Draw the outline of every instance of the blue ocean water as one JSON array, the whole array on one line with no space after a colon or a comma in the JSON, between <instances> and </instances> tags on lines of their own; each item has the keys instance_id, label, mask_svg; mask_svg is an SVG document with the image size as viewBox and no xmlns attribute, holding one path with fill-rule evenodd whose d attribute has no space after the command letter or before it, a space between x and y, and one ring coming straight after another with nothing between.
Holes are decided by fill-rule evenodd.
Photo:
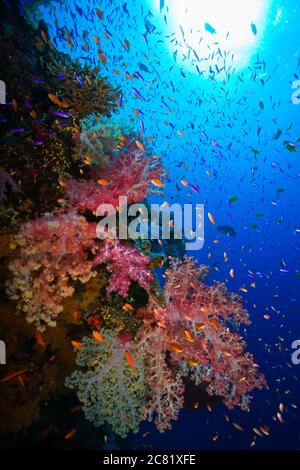
<instances>
[{"instance_id":1,"label":"blue ocean water","mask_svg":"<svg viewBox=\"0 0 300 470\"><path fill-rule=\"evenodd\" d=\"M208 2L199 0L188 3L199 5L194 14L202 10L198 32L189 33L189 24L185 16L179 18L173 10L177 2L148 0L78 1L54 2L39 11L48 24L52 40L57 48L101 68L101 73L122 90L119 112L113 119L130 122L136 133L154 139L149 141L154 154L161 154L168 176L164 197L168 202L205 204L204 249L190 253L202 263L215 266L211 279L225 281L231 291L240 292L253 322L243 333L268 382L268 390L254 392L250 414L236 410L230 412L222 405L216 406L212 412L206 409L183 411L171 430L161 434L150 424L143 424L140 433L133 437L134 448L177 449L277 449L299 449L300 427L299 366L291 361L293 341L300 338L299 322L300 278L299 242L300 238L299 198L300 166L299 154L300 122L300 107L292 95L300 85L296 83L300 78L299 29L300 5L296 0L256 2L264 5L264 17L251 26L251 19L248 25L251 46L241 63L226 46L226 37L212 33L214 25L209 18L210 28L205 26L203 13ZM253 427L269 426L270 436L254 436ZM232 226L237 234L233 237L219 232L217 226ZM208 43L206 52L198 42L188 43L194 34ZM98 37L107 63L103 63L97 54L98 46L93 35ZM284 404L283 424L276 417L280 403ZM198 188L197 192L181 184L182 178ZM234 421L246 430L241 432L231 426ZM70 49L65 33L70 35L74 48ZM207 217L208 211L215 217L216 226ZM103 20L95 13L96 7L103 11ZM83 48L83 31L89 48ZM212 441L216 434L220 435L219 441ZM219 24L221 11L215 14ZM224 418L225 413L230 417L230 424ZM162 201L153 196L150 201ZM231 16L241 14L233 10ZM234 279L229 275L234 268Z\"/></svg>"}]
</instances>

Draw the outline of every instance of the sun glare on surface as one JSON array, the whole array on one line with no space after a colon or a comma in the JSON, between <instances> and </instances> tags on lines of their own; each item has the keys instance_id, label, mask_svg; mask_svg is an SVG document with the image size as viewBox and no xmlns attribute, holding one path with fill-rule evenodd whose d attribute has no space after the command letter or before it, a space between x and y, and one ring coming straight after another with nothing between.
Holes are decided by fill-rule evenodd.
<instances>
[{"instance_id":1,"label":"sun glare on surface","mask_svg":"<svg viewBox=\"0 0 300 470\"><path fill-rule=\"evenodd\" d=\"M255 50L263 36L267 18L267 13L270 0L156 0L156 5L162 12L167 14L170 33L175 33L176 41L172 41L172 48L177 49L179 54L183 56L187 65L199 57L200 61L207 59L211 62L212 51L216 47L223 51L229 51L234 54L234 67L239 68L247 65L250 57Z\"/></svg>"}]
</instances>

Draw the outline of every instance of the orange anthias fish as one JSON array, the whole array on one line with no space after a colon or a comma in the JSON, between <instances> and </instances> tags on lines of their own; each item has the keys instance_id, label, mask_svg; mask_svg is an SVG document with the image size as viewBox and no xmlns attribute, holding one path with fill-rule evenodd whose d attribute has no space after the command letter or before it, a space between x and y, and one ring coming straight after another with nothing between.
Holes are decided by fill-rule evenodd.
<instances>
[{"instance_id":1,"label":"orange anthias fish","mask_svg":"<svg viewBox=\"0 0 300 470\"><path fill-rule=\"evenodd\" d=\"M170 342L170 349L175 352L180 353L184 352L183 351L182 347L177 343L176 342L172 342L171 344Z\"/></svg>"},{"instance_id":2,"label":"orange anthias fish","mask_svg":"<svg viewBox=\"0 0 300 470\"><path fill-rule=\"evenodd\" d=\"M8 375L1 379L1 383L4 383L10 381L10 380L23 374L28 371L26 370L28 369L24 369L24 370L14 372Z\"/></svg>"},{"instance_id":3,"label":"orange anthias fish","mask_svg":"<svg viewBox=\"0 0 300 470\"><path fill-rule=\"evenodd\" d=\"M104 186L106 186L110 183L106 180L108 179L98 179L97 182L98 184Z\"/></svg>"},{"instance_id":4,"label":"orange anthias fish","mask_svg":"<svg viewBox=\"0 0 300 470\"><path fill-rule=\"evenodd\" d=\"M93 35L93 39L97 45L100 45L100 41L98 37L95 35Z\"/></svg>"},{"instance_id":5,"label":"orange anthias fish","mask_svg":"<svg viewBox=\"0 0 300 470\"><path fill-rule=\"evenodd\" d=\"M98 8L96 8L96 12L98 17L99 17L99 19L103 20L103 12Z\"/></svg>"},{"instance_id":6,"label":"orange anthias fish","mask_svg":"<svg viewBox=\"0 0 300 470\"><path fill-rule=\"evenodd\" d=\"M15 112L16 112L18 108L18 104L16 100L14 98L12 101L12 106Z\"/></svg>"},{"instance_id":7,"label":"orange anthias fish","mask_svg":"<svg viewBox=\"0 0 300 470\"><path fill-rule=\"evenodd\" d=\"M100 343L105 343L105 340L101 333L98 331L94 330L93 333L93 337Z\"/></svg>"},{"instance_id":8,"label":"orange anthias fish","mask_svg":"<svg viewBox=\"0 0 300 470\"><path fill-rule=\"evenodd\" d=\"M193 336L189 330L184 330L184 337L187 341L192 342L196 341L195 340Z\"/></svg>"},{"instance_id":9,"label":"orange anthias fish","mask_svg":"<svg viewBox=\"0 0 300 470\"><path fill-rule=\"evenodd\" d=\"M36 330L35 333L35 337L38 345L44 347L46 346L46 343L44 338L42 334L39 330Z\"/></svg>"},{"instance_id":10,"label":"orange anthias fish","mask_svg":"<svg viewBox=\"0 0 300 470\"><path fill-rule=\"evenodd\" d=\"M73 340L71 342L72 346L76 349L80 349L80 348L82 345L83 344L77 341Z\"/></svg>"},{"instance_id":11,"label":"orange anthias fish","mask_svg":"<svg viewBox=\"0 0 300 470\"><path fill-rule=\"evenodd\" d=\"M74 428L68 432L65 436L65 438L64 436L65 440L68 440L72 438L72 436L73 438L76 432L76 428Z\"/></svg>"},{"instance_id":12,"label":"orange anthias fish","mask_svg":"<svg viewBox=\"0 0 300 470\"><path fill-rule=\"evenodd\" d=\"M156 186L161 188L165 187L165 184L158 179L156 178L152 179L151 178L151 183Z\"/></svg>"},{"instance_id":13,"label":"orange anthias fish","mask_svg":"<svg viewBox=\"0 0 300 470\"><path fill-rule=\"evenodd\" d=\"M138 109L134 108L133 107L133 111L135 115L140 116L140 113Z\"/></svg>"},{"instance_id":14,"label":"orange anthias fish","mask_svg":"<svg viewBox=\"0 0 300 470\"><path fill-rule=\"evenodd\" d=\"M128 351L126 351L125 354L125 358L127 362L131 368L135 369L135 365L134 360L132 354Z\"/></svg>"},{"instance_id":15,"label":"orange anthias fish","mask_svg":"<svg viewBox=\"0 0 300 470\"><path fill-rule=\"evenodd\" d=\"M125 303L122 308L124 310L128 312L134 311L133 310L133 306L131 304L127 303Z\"/></svg>"},{"instance_id":16,"label":"orange anthias fish","mask_svg":"<svg viewBox=\"0 0 300 470\"><path fill-rule=\"evenodd\" d=\"M67 41L70 48L71 49L75 48L74 47L70 36L67 32L66 37Z\"/></svg>"},{"instance_id":17,"label":"orange anthias fish","mask_svg":"<svg viewBox=\"0 0 300 470\"><path fill-rule=\"evenodd\" d=\"M216 331L221 331L222 328L221 327L219 323L213 318L212 317L209 321Z\"/></svg>"},{"instance_id":18,"label":"orange anthias fish","mask_svg":"<svg viewBox=\"0 0 300 470\"><path fill-rule=\"evenodd\" d=\"M238 430L242 432L243 432L245 431L243 427L238 423L233 423L233 426Z\"/></svg>"},{"instance_id":19,"label":"orange anthias fish","mask_svg":"<svg viewBox=\"0 0 300 470\"><path fill-rule=\"evenodd\" d=\"M214 216L209 212L208 213L208 217L210 221L214 226L216 223Z\"/></svg>"},{"instance_id":20,"label":"orange anthias fish","mask_svg":"<svg viewBox=\"0 0 300 470\"><path fill-rule=\"evenodd\" d=\"M99 59L103 62L101 63L107 64L107 60L104 54L99 50L98 51L98 55Z\"/></svg>"},{"instance_id":21,"label":"orange anthias fish","mask_svg":"<svg viewBox=\"0 0 300 470\"><path fill-rule=\"evenodd\" d=\"M53 102L53 103L58 105L60 104L60 100L56 95L49 93L48 96L51 102Z\"/></svg>"},{"instance_id":22,"label":"orange anthias fish","mask_svg":"<svg viewBox=\"0 0 300 470\"><path fill-rule=\"evenodd\" d=\"M193 359L190 358L185 361L189 366L190 366L194 367L198 365L199 365L199 363Z\"/></svg>"},{"instance_id":23,"label":"orange anthias fish","mask_svg":"<svg viewBox=\"0 0 300 470\"><path fill-rule=\"evenodd\" d=\"M143 145L140 141L136 140L135 142L138 148L143 152L145 152L144 146Z\"/></svg>"}]
</instances>

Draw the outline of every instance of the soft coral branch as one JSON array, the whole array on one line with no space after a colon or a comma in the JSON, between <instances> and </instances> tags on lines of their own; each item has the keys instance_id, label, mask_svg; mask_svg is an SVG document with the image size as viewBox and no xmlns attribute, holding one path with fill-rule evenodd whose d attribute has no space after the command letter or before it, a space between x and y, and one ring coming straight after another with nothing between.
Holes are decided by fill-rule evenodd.
<instances>
[{"instance_id":1,"label":"soft coral branch","mask_svg":"<svg viewBox=\"0 0 300 470\"><path fill-rule=\"evenodd\" d=\"M151 258L143 254L135 247L116 240L114 241L105 241L97 252L97 256L94 260L94 264L107 264L107 268L111 273L109 284L107 289L107 293L118 292L122 297L126 297L131 284L134 281L140 284L145 290L149 291L151 282L153 279L153 275L151 271L147 266L150 262Z\"/></svg>"},{"instance_id":2,"label":"soft coral branch","mask_svg":"<svg viewBox=\"0 0 300 470\"><path fill-rule=\"evenodd\" d=\"M19 301L19 306L25 314L28 322L34 322L39 329L43 330L47 324L55 327L57 315L63 310L62 303L63 298L70 296L74 293L74 287L70 284L70 280L86 283L95 275L92 262L89 258L91 252L95 249L94 240L96 233L95 224L88 223L84 217L79 215L74 210L66 213L59 211L53 214L49 214L36 220L24 224L15 240L20 248L18 255L10 264L9 268L14 277L7 283L7 291L11 298Z\"/></svg>"},{"instance_id":3,"label":"soft coral branch","mask_svg":"<svg viewBox=\"0 0 300 470\"><path fill-rule=\"evenodd\" d=\"M152 157L146 158L143 153L130 146L127 150L112 157L112 164L106 167L93 170L91 177L88 181L84 179L77 180L73 179L66 181L64 185L67 196L71 205L78 207L82 210L86 210L95 211L100 204L104 203L111 204L117 207L119 203L119 196L127 196L128 200L128 204L141 201L146 198L149 192L151 181L154 178L159 178L162 173L161 163L159 157ZM97 184L98 179L105 181L105 185Z\"/></svg>"}]
</instances>

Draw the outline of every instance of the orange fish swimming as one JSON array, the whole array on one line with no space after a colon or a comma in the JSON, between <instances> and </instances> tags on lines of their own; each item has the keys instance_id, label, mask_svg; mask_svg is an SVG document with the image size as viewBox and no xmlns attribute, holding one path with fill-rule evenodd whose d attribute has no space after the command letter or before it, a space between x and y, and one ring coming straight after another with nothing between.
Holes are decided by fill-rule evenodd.
<instances>
[{"instance_id":1,"label":"orange fish swimming","mask_svg":"<svg viewBox=\"0 0 300 470\"><path fill-rule=\"evenodd\" d=\"M46 343L42 334L39 330L36 330L35 333L35 337L38 345L44 347L46 346Z\"/></svg>"},{"instance_id":2,"label":"orange fish swimming","mask_svg":"<svg viewBox=\"0 0 300 470\"><path fill-rule=\"evenodd\" d=\"M96 8L96 12L98 17L102 20L103 20L103 12L98 8Z\"/></svg>"},{"instance_id":3,"label":"orange fish swimming","mask_svg":"<svg viewBox=\"0 0 300 470\"><path fill-rule=\"evenodd\" d=\"M214 226L216 223L214 216L209 212L208 213L208 217L210 221Z\"/></svg>"},{"instance_id":4,"label":"orange fish swimming","mask_svg":"<svg viewBox=\"0 0 300 470\"><path fill-rule=\"evenodd\" d=\"M68 432L65 436L65 438L64 436L65 440L68 440L72 438L72 436L73 438L76 432L76 428L74 428Z\"/></svg>"},{"instance_id":5,"label":"orange fish swimming","mask_svg":"<svg viewBox=\"0 0 300 470\"><path fill-rule=\"evenodd\" d=\"M72 346L76 349L80 349L80 348L82 345L83 344L77 341L73 340L71 342Z\"/></svg>"},{"instance_id":6,"label":"orange fish swimming","mask_svg":"<svg viewBox=\"0 0 300 470\"><path fill-rule=\"evenodd\" d=\"M143 152L145 152L144 146L143 145L140 141L136 140L135 142L137 147Z\"/></svg>"},{"instance_id":7,"label":"orange fish swimming","mask_svg":"<svg viewBox=\"0 0 300 470\"><path fill-rule=\"evenodd\" d=\"M176 342L172 342L171 344L170 342L170 349L175 352L180 353L184 352L183 351L182 347L177 343Z\"/></svg>"},{"instance_id":8,"label":"orange fish swimming","mask_svg":"<svg viewBox=\"0 0 300 470\"><path fill-rule=\"evenodd\" d=\"M190 342L194 342L195 340L195 339L189 330L184 330L184 336L186 340Z\"/></svg>"},{"instance_id":9,"label":"orange fish swimming","mask_svg":"<svg viewBox=\"0 0 300 470\"><path fill-rule=\"evenodd\" d=\"M98 37L95 35L93 35L93 39L97 45L100 45L100 41Z\"/></svg>"},{"instance_id":10,"label":"orange fish swimming","mask_svg":"<svg viewBox=\"0 0 300 470\"><path fill-rule=\"evenodd\" d=\"M221 331L221 329L222 329L220 325L215 319L211 318L209 321L216 331Z\"/></svg>"},{"instance_id":11,"label":"orange fish swimming","mask_svg":"<svg viewBox=\"0 0 300 470\"><path fill-rule=\"evenodd\" d=\"M134 360L132 354L128 351L126 351L125 354L125 358L127 362L131 368L135 369L135 365Z\"/></svg>"},{"instance_id":12,"label":"orange fish swimming","mask_svg":"<svg viewBox=\"0 0 300 470\"><path fill-rule=\"evenodd\" d=\"M198 365L199 365L199 363L193 359L190 359L190 358L185 361L189 366L190 366L194 367Z\"/></svg>"},{"instance_id":13,"label":"orange fish swimming","mask_svg":"<svg viewBox=\"0 0 300 470\"><path fill-rule=\"evenodd\" d=\"M97 182L98 184L104 186L106 186L110 183L106 180L108 179L98 179Z\"/></svg>"},{"instance_id":14,"label":"orange fish swimming","mask_svg":"<svg viewBox=\"0 0 300 470\"><path fill-rule=\"evenodd\" d=\"M166 187L165 186L165 184L158 179L156 178L152 179L151 178L151 183L156 186L162 188Z\"/></svg>"},{"instance_id":15,"label":"orange fish swimming","mask_svg":"<svg viewBox=\"0 0 300 470\"><path fill-rule=\"evenodd\" d=\"M100 343L105 343L105 339L104 338L100 332L96 330L94 330L93 333L93 337Z\"/></svg>"},{"instance_id":16,"label":"orange fish swimming","mask_svg":"<svg viewBox=\"0 0 300 470\"><path fill-rule=\"evenodd\" d=\"M26 370L28 369L24 369L24 370L14 372L8 375L1 379L1 383L4 383L10 381L10 380L23 374L28 371Z\"/></svg>"},{"instance_id":17,"label":"orange fish swimming","mask_svg":"<svg viewBox=\"0 0 300 470\"><path fill-rule=\"evenodd\" d=\"M107 64L107 60L104 54L99 50L98 51L98 55L99 59L103 62L101 63Z\"/></svg>"}]
</instances>

